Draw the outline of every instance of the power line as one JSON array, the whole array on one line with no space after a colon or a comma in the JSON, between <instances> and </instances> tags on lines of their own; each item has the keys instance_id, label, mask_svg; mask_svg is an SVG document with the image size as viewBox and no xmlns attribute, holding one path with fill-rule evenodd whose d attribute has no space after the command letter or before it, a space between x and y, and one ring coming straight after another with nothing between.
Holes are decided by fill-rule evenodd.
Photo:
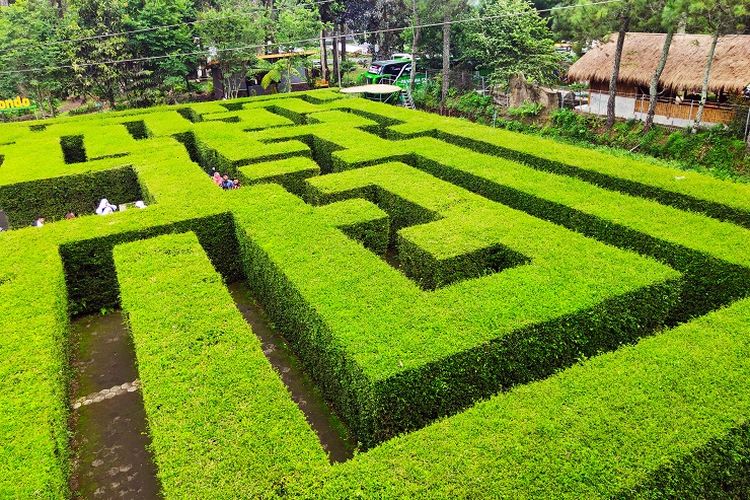
<instances>
[{"instance_id":1,"label":"power line","mask_svg":"<svg viewBox=\"0 0 750 500\"><path fill-rule=\"evenodd\" d=\"M48 45L52 45L104 39L114 37L149 32L163 29L167 29L198 24L208 22L218 21L240 17L247 17L254 13L266 11L266 9L260 8L245 12L234 14L212 19L198 19L194 21L189 21L138 29L89 36L72 39L67 39L55 41ZM337 1L338 0L321 0L302 5L303 7L308 6L316 6ZM286 8L275 7L267 10L273 12L289 10Z\"/></svg>"},{"instance_id":2,"label":"power line","mask_svg":"<svg viewBox=\"0 0 750 500\"><path fill-rule=\"evenodd\" d=\"M10 74L29 73L62 69L72 69L103 65L129 63L166 59L176 57L189 57L199 55L210 55L206 49L198 51L168 54L157 56L150 56L138 58L92 62L73 65L73 64L6 71L0 72L0 74ZM411 29L420 29L473 22L477 22L509 17L516 17L527 14L524 12L515 12L482 17L462 19L417 25L349 33L345 36L362 36L403 31ZM331 39L336 39L335 34L330 36L310 38L283 42L251 45L216 49L217 53L231 52L272 47L279 47L285 45L295 45ZM576 4L537 10L538 13L587 7L623 2L625 0L603 0L586 4Z\"/></svg>"}]
</instances>

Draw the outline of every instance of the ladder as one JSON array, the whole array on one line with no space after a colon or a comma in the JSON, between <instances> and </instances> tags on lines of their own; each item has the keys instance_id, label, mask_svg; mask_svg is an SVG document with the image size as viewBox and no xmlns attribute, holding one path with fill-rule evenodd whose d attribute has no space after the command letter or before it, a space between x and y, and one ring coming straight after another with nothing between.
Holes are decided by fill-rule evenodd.
<instances>
[{"instance_id":1,"label":"ladder","mask_svg":"<svg viewBox=\"0 0 750 500\"><path fill-rule=\"evenodd\" d=\"M416 107L410 90L407 86L407 88L403 89L401 93L401 100L403 107L411 109L416 109Z\"/></svg>"}]
</instances>

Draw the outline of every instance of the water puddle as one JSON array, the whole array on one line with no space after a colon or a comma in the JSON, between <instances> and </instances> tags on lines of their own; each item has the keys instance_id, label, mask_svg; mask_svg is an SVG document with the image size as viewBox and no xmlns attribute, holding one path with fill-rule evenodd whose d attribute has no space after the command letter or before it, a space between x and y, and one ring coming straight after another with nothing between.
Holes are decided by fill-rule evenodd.
<instances>
[{"instance_id":1,"label":"water puddle","mask_svg":"<svg viewBox=\"0 0 750 500\"><path fill-rule=\"evenodd\" d=\"M87 315L71 321L71 397L72 407L70 427L72 432L71 445L73 458L70 487L73 498L127 498L150 499L160 498L160 487L152 458L148 450L150 440L147 432L146 417L139 385L134 352L120 311L104 315Z\"/></svg>"},{"instance_id":2,"label":"water puddle","mask_svg":"<svg viewBox=\"0 0 750 500\"><path fill-rule=\"evenodd\" d=\"M263 350L267 358L278 373L297 404L303 412L308 422L317 434L332 463L346 461L352 457L356 444L341 421L332 413L312 379L303 371L301 363L292 352L283 337L272 329L264 312L254 300L246 283L238 282L228 286L235 303L256 335L261 341Z\"/></svg>"}]
</instances>

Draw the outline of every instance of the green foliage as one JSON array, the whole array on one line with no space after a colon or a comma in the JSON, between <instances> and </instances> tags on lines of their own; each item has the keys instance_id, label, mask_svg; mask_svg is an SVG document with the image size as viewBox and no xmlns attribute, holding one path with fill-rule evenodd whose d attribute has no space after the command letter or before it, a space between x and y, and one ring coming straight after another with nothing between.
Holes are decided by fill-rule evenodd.
<instances>
[{"instance_id":1,"label":"green foliage","mask_svg":"<svg viewBox=\"0 0 750 500\"><path fill-rule=\"evenodd\" d=\"M750 170L750 162L745 143L735 137L731 130L727 130L720 126L693 134L688 131L680 131L670 132L657 126L652 128L648 133L643 134L643 123L635 121L617 123L611 132L603 132L601 118L575 113L569 110L559 110L551 115L551 126L543 130L546 134L583 142L632 150L659 158L675 161L686 168L707 170L720 177L735 177L746 175Z\"/></svg>"},{"instance_id":2,"label":"green foliage","mask_svg":"<svg viewBox=\"0 0 750 500\"><path fill-rule=\"evenodd\" d=\"M266 25L268 21L265 13L257 8L255 4L233 0L222 0L217 6L200 12L197 19L202 22L196 26L203 46L207 48L211 57L215 62L222 73L226 95L231 98L237 97L240 85L249 73L249 69L255 61L257 52L256 46L262 43L264 39ZM236 50L237 46L248 48Z\"/></svg>"},{"instance_id":3,"label":"green foliage","mask_svg":"<svg viewBox=\"0 0 750 500\"><path fill-rule=\"evenodd\" d=\"M193 26L181 24L196 20L194 3L189 0L129 0L128 14L124 23L127 30L142 30L155 26L168 25L172 28L147 31L133 34L128 40L129 51L137 58L159 56L158 59L137 63L135 67L144 73L144 87L158 90L168 94L187 91L186 80L187 76L200 60L197 55L168 57L160 57L166 54L192 53L197 50L193 42ZM159 102L160 93L152 96L127 95L131 105L152 105Z\"/></svg>"},{"instance_id":4,"label":"green foliage","mask_svg":"<svg viewBox=\"0 0 750 500\"><path fill-rule=\"evenodd\" d=\"M0 10L0 95L10 97L20 94L33 100L42 112L55 114L55 100L62 95L67 71L56 69L48 69L38 70L38 68L50 68L60 66L63 61L62 46L57 43L60 36L60 26L55 11L49 7L49 2L42 0L22 0Z\"/></svg>"},{"instance_id":5,"label":"green foliage","mask_svg":"<svg viewBox=\"0 0 750 500\"><path fill-rule=\"evenodd\" d=\"M125 82L125 68L118 64L106 64L105 62L129 58L130 52L122 49L128 40L123 36L97 38L97 35L104 33L121 32L125 30L124 20L127 10L127 0L115 0L111 2L100 2L96 0L72 0L66 13L64 32L66 38L77 39L72 43L64 44L66 56L74 70L73 88L77 93L89 97L95 97L109 103L110 107L114 108L122 86Z\"/></svg>"},{"instance_id":6,"label":"green foliage","mask_svg":"<svg viewBox=\"0 0 750 500\"><path fill-rule=\"evenodd\" d=\"M512 117L527 118L538 116L543 109L543 106L539 103L535 103L525 102L519 106L514 108L512 107L507 109L507 114Z\"/></svg>"},{"instance_id":7,"label":"green foliage","mask_svg":"<svg viewBox=\"0 0 750 500\"><path fill-rule=\"evenodd\" d=\"M269 37L281 45L277 47L292 50L301 44L300 40L305 40L318 35L323 26L318 10L318 3L311 0L281 0L273 4L275 9L272 13L274 21L269 27Z\"/></svg>"},{"instance_id":8,"label":"green foliage","mask_svg":"<svg viewBox=\"0 0 750 500\"><path fill-rule=\"evenodd\" d=\"M748 495L748 355L745 334L750 316L750 236L750 187L645 161L436 115L318 92L128 111L2 126L0 186L60 203L66 191L31 192L45 186L70 186L82 179L108 190L138 189L150 206L102 217L94 215L0 233L0 434L6 438L0 456L0 493L9 497L67 496L68 454L65 336L70 313L122 306L134 341L153 451L165 497L286 496L296 498L519 496L590 498L632 496L743 497ZM223 283L244 279L337 413L367 449L344 464L328 465L322 446L264 356L260 344L235 307ZM223 192L205 174L216 166L243 179L243 189ZM81 136L86 162L66 163L60 139ZM87 202L85 190L72 201Z\"/></svg>"},{"instance_id":9,"label":"green foliage","mask_svg":"<svg viewBox=\"0 0 750 500\"><path fill-rule=\"evenodd\" d=\"M114 254L123 305L134 342L157 467L165 498L177 498L186 496L217 497L239 491L248 496L257 497L283 493L284 481L303 470L312 473L326 465L325 455L301 411L292 401L278 375L267 362L260 343L236 308L219 274L215 272L194 234L166 236L116 247ZM276 447L276 439L285 439L286 447ZM241 452L233 452L239 445Z\"/></svg>"},{"instance_id":10,"label":"green foliage","mask_svg":"<svg viewBox=\"0 0 750 500\"><path fill-rule=\"evenodd\" d=\"M478 70L489 69L493 81L505 86L512 75L522 73L527 80L542 83L554 82L559 78L561 57L555 50L552 35L546 23L527 0L483 0L476 12L476 17L489 17L486 21L468 24L465 29L465 47L463 51L463 58L474 62Z\"/></svg>"}]
</instances>

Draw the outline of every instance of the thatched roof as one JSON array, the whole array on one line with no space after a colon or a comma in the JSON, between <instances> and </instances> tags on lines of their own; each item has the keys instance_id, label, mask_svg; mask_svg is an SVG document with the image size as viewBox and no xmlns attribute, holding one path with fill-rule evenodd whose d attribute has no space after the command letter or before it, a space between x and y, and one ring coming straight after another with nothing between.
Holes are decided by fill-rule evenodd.
<instances>
[{"instance_id":1,"label":"thatched roof","mask_svg":"<svg viewBox=\"0 0 750 500\"><path fill-rule=\"evenodd\" d=\"M676 34L673 39L665 68L660 80L661 86L676 90L696 90L702 87L705 66L711 42L711 35ZM738 93L750 84L750 35L732 35L719 38L717 45L709 83L710 90ZM659 60L665 35L654 33L627 33L625 40L618 82L648 86ZM612 34L608 41L591 49L569 68L568 75L571 81L609 81L611 74L617 34Z\"/></svg>"}]
</instances>

